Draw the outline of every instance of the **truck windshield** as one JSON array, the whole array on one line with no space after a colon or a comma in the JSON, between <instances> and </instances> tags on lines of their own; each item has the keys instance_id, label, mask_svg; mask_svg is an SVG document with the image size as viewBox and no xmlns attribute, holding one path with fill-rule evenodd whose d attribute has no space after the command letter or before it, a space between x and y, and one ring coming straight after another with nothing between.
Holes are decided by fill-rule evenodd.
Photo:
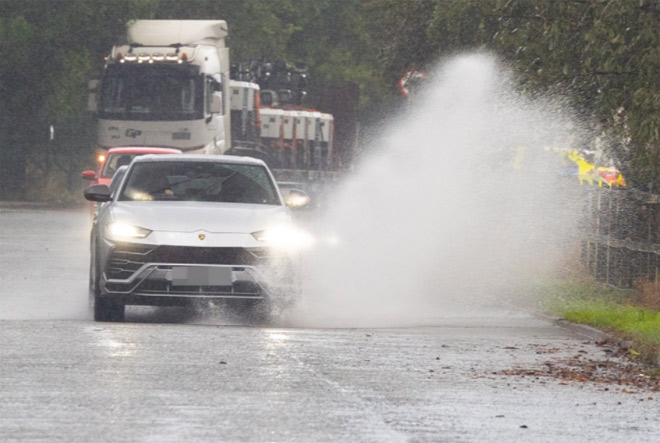
<instances>
[{"instance_id":1,"label":"truck windshield","mask_svg":"<svg viewBox=\"0 0 660 443\"><path fill-rule=\"evenodd\" d=\"M168 65L111 65L106 70L102 85L99 116L106 119L123 120L168 121L196 120L203 118L203 102L204 98L203 89L203 76L190 69Z\"/></svg>"},{"instance_id":2,"label":"truck windshield","mask_svg":"<svg viewBox=\"0 0 660 443\"><path fill-rule=\"evenodd\" d=\"M150 201L157 200L168 201L237 203L281 205L274 183L264 166L204 161L196 162L183 161L160 162L143 162L134 164L119 198L120 201Z\"/></svg>"}]
</instances>

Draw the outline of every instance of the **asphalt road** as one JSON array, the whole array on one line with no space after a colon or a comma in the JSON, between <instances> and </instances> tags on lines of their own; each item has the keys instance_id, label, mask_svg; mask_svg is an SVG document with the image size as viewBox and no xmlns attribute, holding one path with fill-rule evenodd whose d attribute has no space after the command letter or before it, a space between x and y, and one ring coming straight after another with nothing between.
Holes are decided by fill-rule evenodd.
<instances>
[{"instance_id":1,"label":"asphalt road","mask_svg":"<svg viewBox=\"0 0 660 443\"><path fill-rule=\"evenodd\" d=\"M390 442L407 441L652 442L660 441L660 394L647 388L601 382L578 376L546 376L543 370L584 361L626 365L585 336L557 326L511 305L494 303L471 316L434 317L423 326L392 328L300 328L278 322L268 327L246 325L220 311L199 313L178 309L130 308L126 324L93 323L87 310L88 217L86 212L0 207L0 441L126 442L285 441L306 442L323 441Z\"/></svg>"}]
</instances>

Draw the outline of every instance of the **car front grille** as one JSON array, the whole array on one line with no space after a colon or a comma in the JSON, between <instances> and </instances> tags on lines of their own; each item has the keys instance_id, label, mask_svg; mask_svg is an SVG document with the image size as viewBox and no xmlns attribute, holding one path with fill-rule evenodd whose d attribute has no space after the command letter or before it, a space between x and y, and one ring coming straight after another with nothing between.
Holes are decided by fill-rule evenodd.
<instances>
[{"instance_id":1,"label":"car front grille","mask_svg":"<svg viewBox=\"0 0 660 443\"><path fill-rule=\"evenodd\" d=\"M114 247L111 251L106 270L106 274L109 279L127 279L144 264L149 261L150 254L158 247L154 246L131 244L122 244Z\"/></svg>"},{"instance_id":2,"label":"car front grille","mask_svg":"<svg viewBox=\"0 0 660 443\"><path fill-rule=\"evenodd\" d=\"M259 260L268 257L268 251L264 248L242 248L163 246L159 246L132 244L117 244L111 251L106 270L107 279L127 279L146 263L199 264L209 264L242 266L250 266L258 264Z\"/></svg>"}]
</instances>

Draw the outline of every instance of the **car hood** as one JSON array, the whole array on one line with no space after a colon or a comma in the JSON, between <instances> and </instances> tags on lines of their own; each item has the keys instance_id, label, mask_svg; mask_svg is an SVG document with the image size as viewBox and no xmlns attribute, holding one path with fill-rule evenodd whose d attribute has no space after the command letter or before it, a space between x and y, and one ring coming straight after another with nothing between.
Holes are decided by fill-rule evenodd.
<instances>
[{"instance_id":1,"label":"car hood","mask_svg":"<svg viewBox=\"0 0 660 443\"><path fill-rule=\"evenodd\" d=\"M194 232L200 230L216 233L250 233L263 230L273 225L289 222L291 218L289 208L282 206L251 204L222 203L181 202L115 202L109 210L108 217L109 222L115 221L126 223L155 231L182 232Z\"/></svg>"}]
</instances>

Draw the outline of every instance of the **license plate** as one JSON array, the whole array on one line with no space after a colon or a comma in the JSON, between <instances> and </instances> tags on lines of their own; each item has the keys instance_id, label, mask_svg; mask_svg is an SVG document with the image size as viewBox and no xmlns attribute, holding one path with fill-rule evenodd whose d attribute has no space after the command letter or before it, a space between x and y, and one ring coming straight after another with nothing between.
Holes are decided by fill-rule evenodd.
<instances>
[{"instance_id":1,"label":"license plate","mask_svg":"<svg viewBox=\"0 0 660 443\"><path fill-rule=\"evenodd\" d=\"M232 286L232 268L216 267L172 267L171 278L173 286Z\"/></svg>"}]
</instances>

